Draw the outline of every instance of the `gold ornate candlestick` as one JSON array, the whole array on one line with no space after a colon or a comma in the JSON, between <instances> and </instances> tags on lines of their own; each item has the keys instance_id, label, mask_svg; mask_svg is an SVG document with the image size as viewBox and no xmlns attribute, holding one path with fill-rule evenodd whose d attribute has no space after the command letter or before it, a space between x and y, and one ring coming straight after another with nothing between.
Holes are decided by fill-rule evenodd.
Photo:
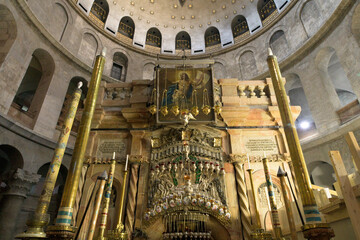
<instances>
[{"instance_id":1,"label":"gold ornate candlestick","mask_svg":"<svg viewBox=\"0 0 360 240\"><path fill-rule=\"evenodd\" d=\"M261 227L261 223L259 211L258 210L256 193L253 182L253 169L250 168L246 170L249 174L250 183L253 197L254 202L255 216L256 220L254 228L251 234L250 235L252 240L263 240L272 239L271 235L270 233L266 233Z\"/></svg>"},{"instance_id":2,"label":"gold ornate candlestick","mask_svg":"<svg viewBox=\"0 0 360 240\"><path fill-rule=\"evenodd\" d=\"M82 82L79 82L77 88L73 94L73 97L59 137L57 146L54 152L54 154L46 177L41 196L40 196L37 207L34 214L27 220L27 224L28 228L26 232L18 235L17 234L16 238L25 239L31 239L46 238L46 233L44 232L44 228L48 223L50 218L47 213L56 181L60 168L70 134L73 123L75 118L78 106L82 91L81 90Z\"/></svg>"},{"instance_id":3,"label":"gold ornate candlestick","mask_svg":"<svg viewBox=\"0 0 360 240\"><path fill-rule=\"evenodd\" d=\"M105 184L108 177L107 173L105 170L104 172L99 179L100 179L100 187L99 187L93 212L90 222L89 230L87 236L86 240L92 240L94 235L95 229L96 224L100 207L101 202L103 193L104 191Z\"/></svg>"},{"instance_id":4,"label":"gold ornate candlestick","mask_svg":"<svg viewBox=\"0 0 360 240\"><path fill-rule=\"evenodd\" d=\"M283 81L277 60L277 59L269 48L269 54L267 61L279 109L289 149L290 154L294 168L295 176L298 188L299 188L306 220L306 224L303 228L304 237L311 240L318 239L324 240L334 237L334 233L327 223L323 223L311 188L311 184L302 150L300 144L295 125L292 115Z\"/></svg>"},{"instance_id":5,"label":"gold ornate candlestick","mask_svg":"<svg viewBox=\"0 0 360 240\"><path fill-rule=\"evenodd\" d=\"M268 160L267 158L263 158L263 162L264 170L266 181L271 209L272 221L274 228L275 238L276 240L280 240L284 239L282 235L282 231L280 225L279 214L277 210L277 205L275 199L273 188L273 184L270 173L268 164Z\"/></svg>"},{"instance_id":6,"label":"gold ornate candlestick","mask_svg":"<svg viewBox=\"0 0 360 240\"><path fill-rule=\"evenodd\" d=\"M98 236L97 237L98 240L103 240L105 239L104 236L106 228L108 214L109 208L110 200L112 189L114 175L116 163L115 156L115 152L114 152L110 167L109 175L107 184L106 185L104 197L104 205L101 216L102 216L101 219Z\"/></svg>"},{"instance_id":7,"label":"gold ornate candlestick","mask_svg":"<svg viewBox=\"0 0 360 240\"><path fill-rule=\"evenodd\" d=\"M113 240L126 240L128 239L128 235L126 231L125 230L123 222L123 216L125 205L125 198L126 186L128 171L128 155L127 155L125 167L124 172L123 184L121 194L119 212L119 217L115 230L109 230L108 233L108 239Z\"/></svg>"},{"instance_id":8,"label":"gold ornate candlestick","mask_svg":"<svg viewBox=\"0 0 360 240\"><path fill-rule=\"evenodd\" d=\"M287 173L285 171L284 172L280 166L278 170L277 176L280 180L281 188L286 210L289 226L289 227L291 234L291 239L293 240L297 240L297 236L296 227L293 214L291 205L290 201L288 197L288 194L286 186L285 177Z\"/></svg>"},{"instance_id":9,"label":"gold ornate candlestick","mask_svg":"<svg viewBox=\"0 0 360 240\"><path fill-rule=\"evenodd\" d=\"M84 109L79 127L71 162L66 181L62 198L55 225L48 227L47 232L51 239L72 239L76 229L71 223L71 222L76 195L79 182L89 135L91 127L92 118L95 110L95 106L105 61L105 48L104 48L101 55L97 56L92 75L87 95Z\"/></svg>"}]
</instances>

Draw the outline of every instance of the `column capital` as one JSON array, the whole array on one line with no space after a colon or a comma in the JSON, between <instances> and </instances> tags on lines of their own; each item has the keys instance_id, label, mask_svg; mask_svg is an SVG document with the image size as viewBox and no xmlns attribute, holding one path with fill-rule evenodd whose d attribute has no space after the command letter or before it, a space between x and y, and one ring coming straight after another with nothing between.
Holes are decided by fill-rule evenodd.
<instances>
[{"instance_id":1,"label":"column capital","mask_svg":"<svg viewBox=\"0 0 360 240\"><path fill-rule=\"evenodd\" d=\"M18 168L15 172L12 177L8 182L9 190L4 193L4 195L14 195L21 196L25 198L27 197L27 194L30 190L33 185L34 184L38 182L41 176L41 175L34 173Z\"/></svg>"},{"instance_id":2,"label":"column capital","mask_svg":"<svg viewBox=\"0 0 360 240\"><path fill-rule=\"evenodd\" d=\"M247 155L245 154L229 154L229 161L230 163L243 164L247 161Z\"/></svg>"},{"instance_id":3,"label":"column capital","mask_svg":"<svg viewBox=\"0 0 360 240\"><path fill-rule=\"evenodd\" d=\"M142 155L129 155L129 159L130 163L135 164L149 163L148 162L148 158Z\"/></svg>"}]
</instances>

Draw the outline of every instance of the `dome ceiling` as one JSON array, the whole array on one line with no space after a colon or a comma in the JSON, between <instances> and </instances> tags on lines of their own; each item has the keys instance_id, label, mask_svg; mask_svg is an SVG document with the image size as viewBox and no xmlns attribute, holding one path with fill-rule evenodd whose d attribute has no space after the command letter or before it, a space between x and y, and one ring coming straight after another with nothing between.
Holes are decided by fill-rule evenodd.
<instances>
[{"instance_id":1,"label":"dome ceiling","mask_svg":"<svg viewBox=\"0 0 360 240\"><path fill-rule=\"evenodd\" d=\"M141 48L149 52L157 54L176 54L177 50L183 49L187 50L187 54L209 54L218 52L227 47L240 44L264 27L275 20L281 11L296 1L282 0L163 0L129 0L125 1L117 0L78 0L77 4L79 8L84 10L91 20L97 19L97 25L123 42L136 48Z\"/></svg>"},{"instance_id":2,"label":"dome ceiling","mask_svg":"<svg viewBox=\"0 0 360 240\"><path fill-rule=\"evenodd\" d=\"M254 9L256 9L255 2L252 0L174 0L167 1L161 0L141 0L121 1L113 1L114 7L118 11L122 11L135 19L143 21L153 27L161 28L188 29L205 28L216 23L231 23L232 19L237 15L244 15L248 6L254 5Z\"/></svg>"}]
</instances>

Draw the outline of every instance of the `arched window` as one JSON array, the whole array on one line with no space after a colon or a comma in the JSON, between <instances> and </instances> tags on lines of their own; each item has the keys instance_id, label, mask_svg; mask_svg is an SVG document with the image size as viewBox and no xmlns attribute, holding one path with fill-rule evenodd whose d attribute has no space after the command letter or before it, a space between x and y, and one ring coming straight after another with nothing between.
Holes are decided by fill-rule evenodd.
<instances>
[{"instance_id":1,"label":"arched window","mask_svg":"<svg viewBox=\"0 0 360 240\"><path fill-rule=\"evenodd\" d=\"M152 80L156 77L154 77L155 69L154 71L155 65L154 63L146 63L143 68L143 79L147 79Z\"/></svg>"},{"instance_id":2,"label":"arched window","mask_svg":"<svg viewBox=\"0 0 360 240\"><path fill-rule=\"evenodd\" d=\"M111 77L124 82L126 81L126 75L128 62L128 58L122 53L120 52L116 52L113 57L113 64L111 72Z\"/></svg>"},{"instance_id":3,"label":"arched window","mask_svg":"<svg viewBox=\"0 0 360 240\"><path fill-rule=\"evenodd\" d=\"M327 68L328 74L335 88L335 89L340 101L341 107L343 107L355 100L357 99L357 96L354 94L353 89L344 69L341 64L339 59L335 51L334 49Z\"/></svg>"},{"instance_id":4,"label":"arched window","mask_svg":"<svg viewBox=\"0 0 360 240\"><path fill-rule=\"evenodd\" d=\"M5 181L11 177L14 171L19 168L23 169L24 162L23 158L21 154L15 147L8 145L3 144L5 145L0 145L0 183Z\"/></svg>"},{"instance_id":5,"label":"arched window","mask_svg":"<svg viewBox=\"0 0 360 240\"><path fill-rule=\"evenodd\" d=\"M274 0L259 0L257 6L258 12L260 16L261 21L263 21L268 17L275 11L277 11L276 4L275 6Z\"/></svg>"},{"instance_id":6,"label":"arched window","mask_svg":"<svg viewBox=\"0 0 360 240\"><path fill-rule=\"evenodd\" d=\"M126 16L121 19L118 29L118 32L123 35L131 39L133 39L135 27L134 21L129 17Z\"/></svg>"},{"instance_id":7,"label":"arched window","mask_svg":"<svg viewBox=\"0 0 360 240\"><path fill-rule=\"evenodd\" d=\"M234 38L241 35L246 32L249 31L248 25L245 17L241 15L237 15L232 21L231 25L233 36Z\"/></svg>"},{"instance_id":8,"label":"arched window","mask_svg":"<svg viewBox=\"0 0 360 240\"><path fill-rule=\"evenodd\" d=\"M313 119L303 87L299 76L295 73L291 73L285 76L286 80L285 88L288 95L290 99L290 104L293 106L301 106L301 112L295 122L298 134L300 139L316 134L316 126Z\"/></svg>"},{"instance_id":9,"label":"arched window","mask_svg":"<svg viewBox=\"0 0 360 240\"><path fill-rule=\"evenodd\" d=\"M71 103L73 94L74 92L77 88L78 83L81 82L83 83L83 86L81 87L82 91L81 97L79 102L78 109L83 109L84 107L84 101L86 97L88 89L87 85L87 81L84 78L80 77L73 77L70 82L67 90L63 104L63 106L59 117L57 125L60 127L63 125ZM76 133L78 129L80 123L80 119L75 118L74 121L71 131Z\"/></svg>"},{"instance_id":10,"label":"arched window","mask_svg":"<svg viewBox=\"0 0 360 240\"><path fill-rule=\"evenodd\" d=\"M0 21L1 31L0 58L0 68L4 61L6 56L14 42L16 38L17 32L17 28L15 20L13 16L7 7L3 5L0 5Z\"/></svg>"},{"instance_id":11,"label":"arched window","mask_svg":"<svg viewBox=\"0 0 360 240\"><path fill-rule=\"evenodd\" d=\"M322 17L321 19L321 14L317 5L316 1L312 0L308 1L304 4L300 14L300 19L309 37L314 35L319 29L322 26L323 22Z\"/></svg>"},{"instance_id":12,"label":"arched window","mask_svg":"<svg viewBox=\"0 0 360 240\"><path fill-rule=\"evenodd\" d=\"M285 34L283 30L278 30L271 36L270 40L269 45L275 55L277 56L279 60L281 60L289 54L289 48L287 40Z\"/></svg>"},{"instance_id":13,"label":"arched window","mask_svg":"<svg viewBox=\"0 0 360 240\"><path fill-rule=\"evenodd\" d=\"M334 169L331 164L321 161L315 161L308 164L308 169L310 176L311 183L316 185L334 190L333 184L336 182L335 174Z\"/></svg>"},{"instance_id":14,"label":"arched window","mask_svg":"<svg viewBox=\"0 0 360 240\"><path fill-rule=\"evenodd\" d=\"M80 59L89 66L93 66L94 62L95 64L96 55L98 47L98 42L94 35L91 33L88 32L84 33L82 38L81 40L80 47L78 53Z\"/></svg>"},{"instance_id":15,"label":"arched window","mask_svg":"<svg viewBox=\"0 0 360 240\"><path fill-rule=\"evenodd\" d=\"M215 27L210 27L206 30L205 35L205 47L208 47L216 45L221 43L220 35L219 30Z\"/></svg>"},{"instance_id":16,"label":"arched window","mask_svg":"<svg viewBox=\"0 0 360 240\"><path fill-rule=\"evenodd\" d=\"M49 53L42 49L38 49L34 51L34 52L31 60L24 76L13 100L12 107L9 111L9 115L20 120L24 124L31 128L33 128L38 115L45 97L53 75L55 67L55 63ZM13 110L19 111L28 117L22 116Z\"/></svg>"},{"instance_id":17,"label":"arched window","mask_svg":"<svg viewBox=\"0 0 360 240\"><path fill-rule=\"evenodd\" d=\"M109 12L109 6L106 0L95 0L93 4L91 9L91 13L96 17L102 22L105 23Z\"/></svg>"},{"instance_id":18,"label":"arched window","mask_svg":"<svg viewBox=\"0 0 360 240\"><path fill-rule=\"evenodd\" d=\"M254 77L258 74L258 69L257 64L254 53L252 51L248 50L246 51L240 55L239 64L240 62L240 68L242 80L248 80Z\"/></svg>"},{"instance_id":19,"label":"arched window","mask_svg":"<svg viewBox=\"0 0 360 240\"><path fill-rule=\"evenodd\" d=\"M185 49L191 49L191 40L190 36L187 32L183 31L180 31L176 36L176 49L180 49L178 50Z\"/></svg>"},{"instance_id":20,"label":"arched window","mask_svg":"<svg viewBox=\"0 0 360 240\"><path fill-rule=\"evenodd\" d=\"M161 35L160 31L156 28L151 28L147 31L146 40L146 44L149 45L161 48L162 35Z\"/></svg>"}]
</instances>

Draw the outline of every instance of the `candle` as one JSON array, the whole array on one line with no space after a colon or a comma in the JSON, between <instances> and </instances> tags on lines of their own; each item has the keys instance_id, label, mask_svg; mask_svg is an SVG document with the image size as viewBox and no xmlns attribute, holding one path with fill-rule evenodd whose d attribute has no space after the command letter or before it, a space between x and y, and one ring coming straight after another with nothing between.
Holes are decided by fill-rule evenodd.
<instances>
[{"instance_id":1,"label":"candle","mask_svg":"<svg viewBox=\"0 0 360 240\"><path fill-rule=\"evenodd\" d=\"M128 165L128 163L129 155L127 154L126 158L125 171L127 171Z\"/></svg>"},{"instance_id":2,"label":"candle","mask_svg":"<svg viewBox=\"0 0 360 240\"><path fill-rule=\"evenodd\" d=\"M249 154L247 154L248 170L249 169L251 169L250 161L249 156Z\"/></svg>"},{"instance_id":3,"label":"candle","mask_svg":"<svg viewBox=\"0 0 360 240\"><path fill-rule=\"evenodd\" d=\"M115 158L116 153L114 151L113 154L112 159L116 159Z\"/></svg>"},{"instance_id":4,"label":"candle","mask_svg":"<svg viewBox=\"0 0 360 240\"><path fill-rule=\"evenodd\" d=\"M266 158L266 152L264 150L264 158Z\"/></svg>"}]
</instances>

